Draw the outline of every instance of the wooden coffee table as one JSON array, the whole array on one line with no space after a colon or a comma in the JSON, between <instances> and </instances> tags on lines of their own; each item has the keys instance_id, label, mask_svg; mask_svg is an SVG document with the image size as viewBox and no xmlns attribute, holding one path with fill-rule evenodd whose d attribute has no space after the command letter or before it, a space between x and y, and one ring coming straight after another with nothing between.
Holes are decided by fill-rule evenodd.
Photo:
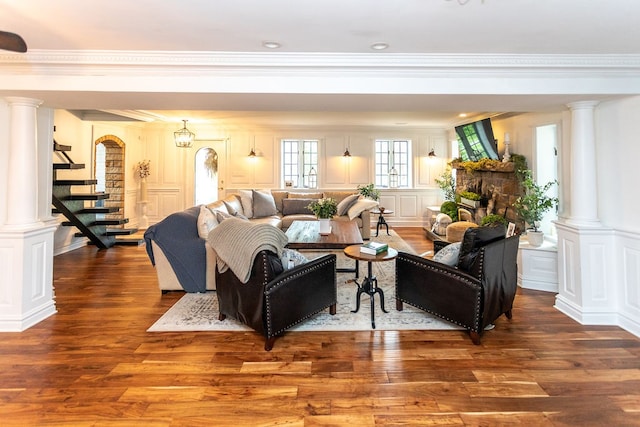
<instances>
[{"instance_id":1,"label":"wooden coffee table","mask_svg":"<svg viewBox=\"0 0 640 427\"><path fill-rule=\"evenodd\" d=\"M331 233L327 235L321 235L319 231L319 221L302 221L294 220L286 232L289 241L287 247L293 249L305 249L322 250L343 249L349 246L362 244L363 240L356 221L331 221ZM354 269L346 269L340 268L336 270L339 272L354 272L358 278L359 264L356 260Z\"/></svg>"},{"instance_id":2,"label":"wooden coffee table","mask_svg":"<svg viewBox=\"0 0 640 427\"><path fill-rule=\"evenodd\" d=\"M291 225L286 232L289 242L286 247L293 249L343 249L347 246L364 243L358 227L355 221L331 221L331 233L327 235L321 235L319 232L319 221L293 221Z\"/></svg>"}]
</instances>

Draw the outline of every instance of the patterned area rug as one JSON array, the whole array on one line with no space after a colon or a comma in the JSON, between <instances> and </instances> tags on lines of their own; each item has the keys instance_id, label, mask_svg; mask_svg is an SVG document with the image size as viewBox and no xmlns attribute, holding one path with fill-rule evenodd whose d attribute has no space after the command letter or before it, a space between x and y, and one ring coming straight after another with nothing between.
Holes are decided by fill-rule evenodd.
<instances>
[{"instance_id":1,"label":"patterned area rug","mask_svg":"<svg viewBox=\"0 0 640 427\"><path fill-rule=\"evenodd\" d=\"M187 293L156 322L147 331L152 332L197 331L247 331L251 329L229 317L223 321L218 321L218 303L215 291L204 293ZM374 304L375 325L377 330L447 330L460 329L459 327L406 304L403 311L397 311L395 307L395 261L373 263L373 272L378 280L378 286L384 291L386 313L382 312L379 295L375 295ZM351 313L356 307L356 284L347 282L354 278L354 273L337 273L338 295L337 315L330 315L327 309L293 328L288 331L359 331L372 329L370 297L364 293L361 297L360 310L356 313ZM386 243L399 251L414 253L409 245L392 230L389 237L381 231L380 237L372 237L372 240ZM338 258L338 267L353 267L354 261L343 255L341 251L336 251ZM323 254L319 252L302 250L306 257L312 259ZM366 263L360 262L360 281L366 274Z\"/></svg>"}]
</instances>

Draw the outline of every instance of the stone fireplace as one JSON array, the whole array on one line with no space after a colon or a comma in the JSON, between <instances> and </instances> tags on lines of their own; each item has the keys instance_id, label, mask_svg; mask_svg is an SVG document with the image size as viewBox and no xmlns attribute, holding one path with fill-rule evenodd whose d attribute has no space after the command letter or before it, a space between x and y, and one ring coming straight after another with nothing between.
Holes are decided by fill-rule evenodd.
<instances>
[{"instance_id":1,"label":"stone fireplace","mask_svg":"<svg viewBox=\"0 0 640 427\"><path fill-rule=\"evenodd\" d=\"M470 211L473 216L473 222L480 223L483 217L489 214L497 214L505 217L510 222L514 222L521 230L524 226L517 217L512 205L521 194L521 189L515 171L515 165L511 162L497 164L491 169L481 169L470 171L466 170L460 165L452 165L456 171L456 192L467 191L472 191L482 196L480 207L474 208L469 208L465 206L459 206Z\"/></svg>"}]
</instances>

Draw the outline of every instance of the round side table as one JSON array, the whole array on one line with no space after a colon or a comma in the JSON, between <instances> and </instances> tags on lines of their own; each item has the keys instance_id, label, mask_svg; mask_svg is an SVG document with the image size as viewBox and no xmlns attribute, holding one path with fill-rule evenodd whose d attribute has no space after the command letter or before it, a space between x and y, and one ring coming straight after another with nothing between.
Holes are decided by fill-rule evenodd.
<instances>
[{"instance_id":1,"label":"round side table","mask_svg":"<svg viewBox=\"0 0 640 427\"><path fill-rule=\"evenodd\" d=\"M389 231L389 227L384 217L385 214L392 214L395 212L392 210L388 210L386 209L382 210L376 209L372 209L371 213L379 215L376 227L376 237L378 237L380 227L382 226L386 227L387 235L390 235Z\"/></svg>"},{"instance_id":2,"label":"round side table","mask_svg":"<svg viewBox=\"0 0 640 427\"><path fill-rule=\"evenodd\" d=\"M360 296L364 293L370 296L371 314L371 318L372 328L375 329L374 302L374 295L379 293L380 297L381 308L384 313L388 313L384 306L384 293L377 285L377 279L372 272L372 262L379 262L394 260L398 255L398 251L390 247L386 251L376 255L370 255L359 252L361 245L352 245L344 248L344 255L357 261L363 261L367 262L367 275L360 284L357 280L354 280L357 286L356 309L352 311L354 313L359 311L360 305Z\"/></svg>"}]
</instances>

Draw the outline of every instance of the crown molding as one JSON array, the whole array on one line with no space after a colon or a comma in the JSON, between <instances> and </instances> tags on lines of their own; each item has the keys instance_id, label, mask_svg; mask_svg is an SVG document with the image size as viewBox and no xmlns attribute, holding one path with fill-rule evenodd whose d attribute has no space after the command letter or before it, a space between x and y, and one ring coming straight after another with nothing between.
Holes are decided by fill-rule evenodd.
<instances>
[{"instance_id":1,"label":"crown molding","mask_svg":"<svg viewBox=\"0 0 640 427\"><path fill-rule=\"evenodd\" d=\"M485 70L497 71L501 70L556 71L590 71L627 72L640 70L640 54L583 55L535 54L413 54L384 53L372 54L320 53L291 53L271 52L267 53L233 52L108 51L102 50L31 50L24 54L0 53L0 69L6 72L30 70L51 73L63 72L75 69L82 70L83 74L105 70L121 70L145 72L167 69L174 73L176 68L199 70L233 69L238 70L319 70L326 71L331 69L340 70L350 69L380 71Z\"/></svg>"}]
</instances>

